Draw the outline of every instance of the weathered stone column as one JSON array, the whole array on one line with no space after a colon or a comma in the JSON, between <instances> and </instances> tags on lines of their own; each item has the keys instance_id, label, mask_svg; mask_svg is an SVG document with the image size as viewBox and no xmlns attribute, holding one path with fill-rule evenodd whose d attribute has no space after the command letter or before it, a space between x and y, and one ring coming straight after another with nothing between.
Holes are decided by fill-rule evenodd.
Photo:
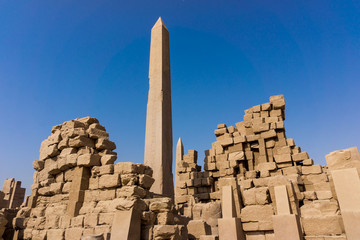
<instances>
[{"instance_id":1,"label":"weathered stone column","mask_svg":"<svg viewBox=\"0 0 360 240\"><path fill-rule=\"evenodd\" d=\"M181 138L179 138L176 149L176 159L175 176L175 198L174 196L175 203L177 203L176 199L179 195L177 191L177 190L180 186L179 185L180 178L178 174L178 167L181 166L181 163L183 159L184 153L184 149L183 144Z\"/></svg>"},{"instance_id":2,"label":"weathered stone column","mask_svg":"<svg viewBox=\"0 0 360 240\"><path fill-rule=\"evenodd\" d=\"M286 185L282 185L280 186L275 186L274 188L276 205L277 211L277 215L273 215L273 223L275 238L277 240L286 240L290 239L295 240L299 240L303 239L299 218L296 214L292 214Z\"/></svg>"},{"instance_id":3,"label":"weathered stone column","mask_svg":"<svg viewBox=\"0 0 360 240\"><path fill-rule=\"evenodd\" d=\"M147 111L145 145L145 150L144 163L152 168L155 181L151 189L154 193L163 194L173 198L174 190L172 167L172 121L171 98L170 63L169 38L169 32L160 17L153 27L151 33L150 59L149 70L149 87Z\"/></svg>"},{"instance_id":4,"label":"weathered stone column","mask_svg":"<svg viewBox=\"0 0 360 240\"><path fill-rule=\"evenodd\" d=\"M360 222L360 181L357 170L356 168L351 168L347 169L336 170L331 172L334 183L337 196L345 229L347 240L354 240L359 239L360 234L360 230L359 226Z\"/></svg>"},{"instance_id":5,"label":"weathered stone column","mask_svg":"<svg viewBox=\"0 0 360 240\"><path fill-rule=\"evenodd\" d=\"M236 215L236 211L233 194L233 189L231 185L227 185L222 187L222 197L221 202L222 214L222 218L218 220L219 239L222 240L234 239L235 240L244 240L245 238L242 228L241 224L241 220Z\"/></svg>"},{"instance_id":6,"label":"weathered stone column","mask_svg":"<svg viewBox=\"0 0 360 240\"><path fill-rule=\"evenodd\" d=\"M91 173L89 168L81 166L77 166L73 171L73 175L71 187L69 194L69 200L67 208L67 215L71 217L76 217L79 213L79 211L83 204L84 200L85 190L87 190L89 185L89 180Z\"/></svg>"}]
</instances>

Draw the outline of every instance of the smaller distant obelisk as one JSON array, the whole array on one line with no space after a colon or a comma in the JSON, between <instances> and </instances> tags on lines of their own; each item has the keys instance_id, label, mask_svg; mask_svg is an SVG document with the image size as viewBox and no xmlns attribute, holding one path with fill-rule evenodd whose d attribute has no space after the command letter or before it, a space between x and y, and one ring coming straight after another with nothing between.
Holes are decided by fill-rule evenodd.
<instances>
[{"instance_id":1,"label":"smaller distant obelisk","mask_svg":"<svg viewBox=\"0 0 360 240\"><path fill-rule=\"evenodd\" d=\"M184 147L181 138L179 138L178 141L176 148L176 158L175 183L175 198L174 196L175 203L177 203L176 199L178 195L177 192L179 187L180 179L179 175L178 174L178 167L182 167L182 163L184 154Z\"/></svg>"},{"instance_id":2,"label":"smaller distant obelisk","mask_svg":"<svg viewBox=\"0 0 360 240\"><path fill-rule=\"evenodd\" d=\"M169 33L161 18L159 18L153 27L151 31L150 60L149 69L149 88L147 109L146 124L145 149L144 163L152 168L155 181L151 189L155 193L173 197L174 193L174 188L172 168L172 121L171 98L170 62L169 37Z\"/></svg>"}]
</instances>

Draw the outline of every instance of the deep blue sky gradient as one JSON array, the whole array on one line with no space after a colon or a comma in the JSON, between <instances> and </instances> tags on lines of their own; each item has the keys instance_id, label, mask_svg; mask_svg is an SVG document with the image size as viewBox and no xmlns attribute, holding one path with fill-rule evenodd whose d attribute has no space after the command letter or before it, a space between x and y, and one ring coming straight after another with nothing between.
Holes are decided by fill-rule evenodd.
<instances>
[{"instance_id":1,"label":"deep blue sky gradient","mask_svg":"<svg viewBox=\"0 0 360 240\"><path fill-rule=\"evenodd\" d=\"M309 153L317 164L325 164L325 155L332 151L360 145L359 135L360 101L360 1L339 1L238 1L197 0L137 1L6 1L0 0L0 134L0 183L6 178L13 177L24 182L24 186L29 187L32 183L32 161L38 158L40 144L50 133L52 126L77 117L92 116L98 118L110 134L110 139L116 143L119 161L143 162L146 108L147 98L150 30L160 15L170 32L174 147L178 138L182 137L186 150L195 149L199 151L199 164L203 163L203 151L210 148L215 138L213 132L219 122L232 125L242 120L244 110L255 105L265 103L271 95L284 94L286 101L286 122L287 136L295 139L296 144Z\"/></svg>"}]
</instances>

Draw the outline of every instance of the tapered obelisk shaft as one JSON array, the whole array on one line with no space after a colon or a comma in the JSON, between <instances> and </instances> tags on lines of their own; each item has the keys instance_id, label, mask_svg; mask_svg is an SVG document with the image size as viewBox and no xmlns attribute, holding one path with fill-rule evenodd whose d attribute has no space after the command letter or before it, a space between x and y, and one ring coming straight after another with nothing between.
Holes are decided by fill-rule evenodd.
<instances>
[{"instance_id":1,"label":"tapered obelisk shaft","mask_svg":"<svg viewBox=\"0 0 360 240\"><path fill-rule=\"evenodd\" d=\"M145 151L144 162L152 168L155 181L151 189L154 193L163 194L173 198L174 190L172 167L172 121L171 98L170 62L169 39L169 32L160 17L153 27L151 33L150 59L149 70L149 87L147 111L145 145Z\"/></svg>"},{"instance_id":2,"label":"tapered obelisk shaft","mask_svg":"<svg viewBox=\"0 0 360 240\"><path fill-rule=\"evenodd\" d=\"M180 178L178 174L178 168L181 167L182 167L182 162L184 154L184 149L183 144L181 138L179 138L177 143L176 150L176 158L175 183L175 195L174 199L176 204L177 202L177 196L179 196L178 191L179 187L180 188L179 184L180 180Z\"/></svg>"}]
</instances>

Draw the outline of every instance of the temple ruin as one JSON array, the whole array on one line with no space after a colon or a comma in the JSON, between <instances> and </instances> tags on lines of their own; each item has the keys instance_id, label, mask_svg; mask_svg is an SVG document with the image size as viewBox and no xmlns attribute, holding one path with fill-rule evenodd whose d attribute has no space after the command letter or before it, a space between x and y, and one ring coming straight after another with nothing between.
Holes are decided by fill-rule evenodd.
<instances>
[{"instance_id":1,"label":"temple ruin","mask_svg":"<svg viewBox=\"0 0 360 240\"><path fill-rule=\"evenodd\" d=\"M260 240L360 240L360 156L357 147L332 152L326 155L327 166L316 165L308 153L295 144L295 140L286 136L285 125L285 99L283 95L271 96L269 102L257 105L245 111L244 118L232 126L219 124L214 131L214 140L211 149L205 151L204 167L197 164L198 156L196 149L184 151L184 144L181 139L177 141L174 178L172 171L172 136L169 37L169 32L160 18L152 30L149 79L150 83L146 128L144 164L125 162L117 158L116 147L105 127L94 117L78 118L53 127L50 136L41 143L39 158L33 162L34 180L30 194L22 204L24 191L14 179L6 180L3 190L0 194L0 207L14 213L10 221L0 211L0 236L5 232L2 239L65 240L88 240L92 239L117 240Z\"/></svg>"}]
</instances>

